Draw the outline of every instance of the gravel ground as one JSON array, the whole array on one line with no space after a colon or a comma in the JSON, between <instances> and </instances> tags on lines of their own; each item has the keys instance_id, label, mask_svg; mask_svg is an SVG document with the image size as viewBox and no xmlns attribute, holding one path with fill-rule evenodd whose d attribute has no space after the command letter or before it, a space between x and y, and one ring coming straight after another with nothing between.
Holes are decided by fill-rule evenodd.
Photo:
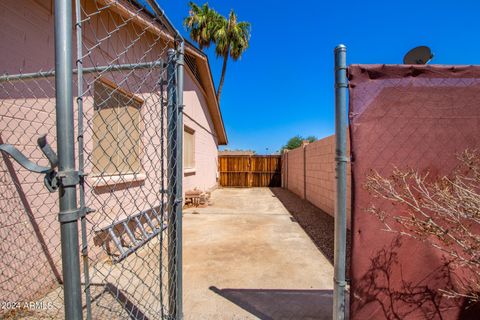
<instances>
[{"instance_id":1,"label":"gravel ground","mask_svg":"<svg viewBox=\"0 0 480 320\"><path fill-rule=\"evenodd\" d=\"M293 217L305 231L309 236L317 247L325 256L333 265L334 253L334 218L320 209L316 207L309 202L302 199L293 193L285 189L279 188L270 188L274 195L278 198ZM351 237L350 230L347 230L347 270L349 270Z\"/></svg>"}]
</instances>

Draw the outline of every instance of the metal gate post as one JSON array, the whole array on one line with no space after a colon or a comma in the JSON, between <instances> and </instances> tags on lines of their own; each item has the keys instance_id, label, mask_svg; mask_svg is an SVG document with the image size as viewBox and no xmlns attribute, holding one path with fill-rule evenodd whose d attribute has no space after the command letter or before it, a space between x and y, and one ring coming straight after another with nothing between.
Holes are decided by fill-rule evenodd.
<instances>
[{"instance_id":1,"label":"metal gate post","mask_svg":"<svg viewBox=\"0 0 480 320\"><path fill-rule=\"evenodd\" d=\"M176 197L176 260L176 272L177 276L176 287L176 303L177 319L183 319L183 300L182 287L183 283L182 266L182 256L183 252L182 247L183 246L182 239L182 224L183 188L183 116L183 99L184 77L184 42L182 39L177 50L176 69L176 76L177 114L177 174Z\"/></svg>"},{"instance_id":2,"label":"metal gate post","mask_svg":"<svg viewBox=\"0 0 480 320\"><path fill-rule=\"evenodd\" d=\"M335 57L335 126L336 148L336 191L335 214L335 234L334 257L334 284L333 307L333 320L345 319L345 292L346 282L345 278L346 246L346 215L347 191L346 168L348 159L346 153L347 142L346 138L347 130L347 104L346 47L343 45L339 45L334 49Z\"/></svg>"},{"instance_id":3,"label":"metal gate post","mask_svg":"<svg viewBox=\"0 0 480 320\"><path fill-rule=\"evenodd\" d=\"M82 319L82 308L78 232L78 214L76 194L76 186L78 182L78 173L75 169L74 140L74 126L72 84L73 69L72 64L72 1L55 0L55 70L57 145L58 155L59 201L60 211L59 215L60 225L64 292L65 318L71 320Z\"/></svg>"},{"instance_id":4,"label":"metal gate post","mask_svg":"<svg viewBox=\"0 0 480 320\"><path fill-rule=\"evenodd\" d=\"M176 68L175 64L176 56L175 50L169 48L168 53L167 76L167 171L167 188L168 240L168 303L169 319L177 319L177 284L178 278L177 269L177 236L176 195L178 172L177 150L178 146L177 141L178 137L177 133L178 113L176 106L177 102L176 89Z\"/></svg>"},{"instance_id":5,"label":"metal gate post","mask_svg":"<svg viewBox=\"0 0 480 320\"><path fill-rule=\"evenodd\" d=\"M84 154L84 130L83 119L84 115L83 108L83 95L84 91L83 84L83 43L82 20L81 15L82 13L81 0L75 0L76 34L77 56L76 62L77 70L77 105L78 109L77 132L78 154L79 171L83 173L85 161ZM87 230L87 225L86 216L82 216L80 219L81 237L81 253L83 265L84 287L85 296L86 318L88 320L92 320L90 281ZM85 198L85 182L82 176L79 185L79 205L81 209L86 209Z\"/></svg>"}]
</instances>

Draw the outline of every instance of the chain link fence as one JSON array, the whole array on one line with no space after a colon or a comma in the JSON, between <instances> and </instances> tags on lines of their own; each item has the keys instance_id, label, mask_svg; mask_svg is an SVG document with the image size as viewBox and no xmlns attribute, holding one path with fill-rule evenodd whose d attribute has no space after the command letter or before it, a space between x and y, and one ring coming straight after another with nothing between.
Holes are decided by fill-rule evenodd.
<instances>
[{"instance_id":1,"label":"chain link fence","mask_svg":"<svg viewBox=\"0 0 480 320\"><path fill-rule=\"evenodd\" d=\"M37 301L60 286L63 280L62 273L58 215L58 195L47 190L43 184L44 175L31 172L14 161L6 152L2 152L0 187L0 289L1 315L6 318L15 318L23 316L33 316L37 307L31 307L29 303ZM6 44L2 42L2 52L6 52L2 64L0 83L0 145L10 144L32 161L42 166L48 167L49 163L37 146L37 139L43 135L47 135L50 143L56 146L55 84L54 73L53 44L42 41L48 36L42 32L39 52L50 52L47 56L23 56L19 52L31 52L31 48L20 40L11 29L11 39L18 46L5 48ZM44 307L53 308L53 301L60 302L62 298L56 291L50 303ZM7 15L12 8L3 7ZM48 27L53 28L52 24L48 22Z\"/></svg>"},{"instance_id":2,"label":"chain link fence","mask_svg":"<svg viewBox=\"0 0 480 320\"><path fill-rule=\"evenodd\" d=\"M175 319L181 317L181 211L182 119L181 115L183 76L183 42L155 2L149 0L147 8L135 1L123 0L77 1L73 4L74 18L72 40L74 62L73 71L73 94L76 172L78 178L76 192L78 210L73 211L78 228L79 257L79 270L83 317L89 319ZM55 65L54 46L54 7L33 1L27 5L4 4L4 9L14 15L4 25L22 28L23 40L12 32L10 44L2 44L2 52L6 52L5 63L0 63L0 142L2 146L0 208L0 289L1 315L5 318L63 318L69 315L63 305L70 302L72 292L66 292L61 240L64 235L59 221L59 196L67 187L65 173L56 169L57 133L63 130L57 119ZM58 154L60 164L64 154ZM49 144L55 149L49 153ZM46 139L36 140L45 134ZM60 216L63 224L66 216ZM18 12L25 14L19 19Z\"/></svg>"}]
</instances>

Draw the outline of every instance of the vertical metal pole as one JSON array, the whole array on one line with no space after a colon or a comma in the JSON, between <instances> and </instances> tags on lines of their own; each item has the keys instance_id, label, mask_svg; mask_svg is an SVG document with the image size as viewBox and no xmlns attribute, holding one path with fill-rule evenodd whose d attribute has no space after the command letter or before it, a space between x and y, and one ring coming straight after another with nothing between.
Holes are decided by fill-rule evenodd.
<instances>
[{"instance_id":1,"label":"vertical metal pole","mask_svg":"<svg viewBox=\"0 0 480 320\"><path fill-rule=\"evenodd\" d=\"M84 144L83 107L83 49L82 51L83 42L81 12L81 5L80 0L75 0L76 32L77 56L76 62L77 72L77 95L78 117L77 141L78 145L79 170L82 174L84 171ZM86 307L86 320L92 320L91 307L90 277L89 274L88 248L87 227L86 216L84 215L80 218L81 232L81 251L83 266ZM79 186L79 202L80 208L85 209L85 182L82 176Z\"/></svg>"},{"instance_id":2,"label":"vertical metal pole","mask_svg":"<svg viewBox=\"0 0 480 320\"><path fill-rule=\"evenodd\" d=\"M345 319L345 291L346 283L345 279L346 243L346 200L347 191L346 168L348 159L346 153L347 115L347 104L346 47L343 45L339 45L334 49L335 57L335 115L336 159L336 191L335 214L335 234L334 257L334 275L333 320Z\"/></svg>"},{"instance_id":3,"label":"vertical metal pole","mask_svg":"<svg viewBox=\"0 0 480 320\"><path fill-rule=\"evenodd\" d=\"M164 126L165 122L165 113L164 106L165 108L164 93L164 86L163 71L162 73L162 77L160 80L160 145L160 157L161 171L161 192L160 215L162 223L161 227L163 227L163 222L165 221L165 158L165 150L164 152L165 144L165 130ZM160 258L159 265L160 299L160 315L162 320L164 319L164 308L163 277L163 249L164 233L160 231L159 236L160 246L159 248L160 252L159 256Z\"/></svg>"},{"instance_id":4,"label":"vertical metal pole","mask_svg":"<svg viewBox=\"0 0 480 320\"><path fill-rule=\"evenodd\" d=\"M79 252L78 231L77 218L67 219L77 213L76 183L71 181L75 178L74 131L72 84L73 71L72 66L72 2L64 0L55 0L55 67L57 142L59 174L63 175L62 183L59 189L60 225L64 290L65 318L71 320L82 319L82 308Z\"/></svg>"},{"instance_id":5,"label":"vertical metal pole","mask_svg":"<svg viewBox=\"0 0 480 320\"><path fill-rule=\"evenodd\" d=\"M169 48L168 53L167 78L167 97L168 101L167 112L167 123L168 127L167 134L167 173L168 171L167 181L168 185L167 190L168 238L168 307L170 319L177 319L177 306L176 301L177 295L176 291L177 287L177 274L176 270L177 258L177 244L176 197L176 193L178 174L177 147L178 149L177 140L178 136L177 133L178 111L176 107L177 102L176 89L176 70L175 63L176 57L175 50Z\"/></svg>"},{"instance_id":6,"label":"vertical metal pole","mask_svg":"<svg viewBox=\"0 0 480 320\"><path fill-rule=\"evenodd\" d=\"M183 252L182 247L182 225L183 219L182 215L183 195L183 131L184 133L183 124L183 98L184 76L184 42L181 40L177 53L176 68L177 84L176 82L177 105L177 177L176 200L176 257L177 261L176 268L177 277L176 300L177 305L176 307L178 319L183 319L183 314L182 283L183 279L182 270L182 256Z\"/></svg>"}]
</instances>

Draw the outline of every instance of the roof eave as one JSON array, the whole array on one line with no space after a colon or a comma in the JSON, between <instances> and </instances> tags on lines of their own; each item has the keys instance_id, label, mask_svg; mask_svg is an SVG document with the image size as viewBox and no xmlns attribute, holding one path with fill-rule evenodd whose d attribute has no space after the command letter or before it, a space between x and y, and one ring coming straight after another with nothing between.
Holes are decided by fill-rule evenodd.
<instances>
[{"instance_id":1,"label":"roof eave","mask_svg":"<svg viewBox=\"0 0 480 320\"><path fill-rule=\"evenodd\" d=\"M202 76L206 77L206 79L202 79L203 84L207 96L206 98L211 117L214 123L215 130L217 134L218 144L221 145L228 145L228 139L225 128L223 118L218 100L216 96L215 87L208 58L206 54L200 50L195 47L191 42L185 41L186 46L185 47L188 53L192 54L198 58L202 63L202 67L199 69Z\"/></svg>"},{"instance_id":2,"label":"roof eave","mask_svg":"<svg viewBox=\"0 0 480 320\"><path fill-rule=\"evenodd\" d=\"M217 141L219 145L227 145L228 140L218 100L216 96L215 88L208 58L202 51L198 49L190 42L184 39L186 45L185 50L199 59L202 63L201 73L205 78L202 84L207 94L206 100L210 114L214 123L214 127L217 134ZM122 16L130 16L137 23L145 25L153 32L170 41L175 41L174 37L151 23L141 15L136 15L130 10L129 5L141 6L137 1L121 4L112 0L96 0L96 1L105 5L109 5L109 9L113 10ZM174 28L165 17L159 17L161 22L157 20L158 23ZM145 11L145 15L152 17L152 14Z\"/></svg>"}]
</instances>

